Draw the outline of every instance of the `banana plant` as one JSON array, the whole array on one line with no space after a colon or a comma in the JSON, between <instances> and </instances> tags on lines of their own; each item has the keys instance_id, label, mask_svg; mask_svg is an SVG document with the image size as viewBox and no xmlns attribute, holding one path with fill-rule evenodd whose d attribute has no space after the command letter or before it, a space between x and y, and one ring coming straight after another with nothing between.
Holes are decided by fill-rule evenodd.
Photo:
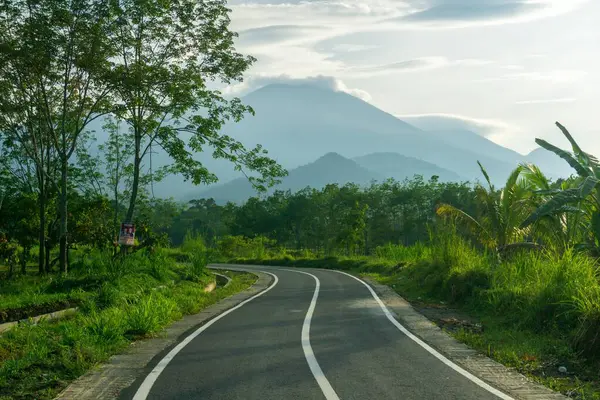
<instances>
[{"instance_id":1,"label":"banana plant","mask_svg":"<svg viewBox=\"0 0 600 400\"><path fill-rule=\"evenodd\" d=\"M527 243L523 242L527 235L529 229L520 227L521 222L526 218L529 212L527 206L528 188L521 176L524 167L520 165L509 176L503 189L497 190L492 184L488 174L484 167L478 162L482 173L487 183L487 188L480 184L474 189L482 209L481 216L473 216L451 205L443 204L437 208L437 215L444 217L453 217L468 227L483 245L500 253L514 247L536 247L535 243Z\"/></svg>"},{"instance_id":2,"label":"banana plant","mask_svg":"<svg viewBox=\"0 0 600 400\"><path fill-rule=\"evenodd\" d=\"M583 243L576 243L577 247L590 249L597 253L600 249L600 163L596 157L583 151L566 128L558 122L556 124L572 146L572 152L561 149L541 139L536 139L536 143L545 149L554 153L563 159L576 171L578 176L571 185L564 185L559 189L544 191L542 194L549 198L542 204L521 224L521 228L525 228L545 218L555 218L562 215L570 215L577 225L583 224L584 232L589 232L586 239Z\"/></svg>"}]
</instances>

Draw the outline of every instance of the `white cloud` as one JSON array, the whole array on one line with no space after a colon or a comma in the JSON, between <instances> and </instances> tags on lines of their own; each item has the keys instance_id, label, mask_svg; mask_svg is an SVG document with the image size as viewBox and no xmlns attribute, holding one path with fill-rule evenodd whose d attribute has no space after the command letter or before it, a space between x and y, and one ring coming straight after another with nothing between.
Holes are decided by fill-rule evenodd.
<instances>
[{"instance_id":1,"label":"white cloud","mask_svg":"<svg viewBox=\"0 0 600 400\"><path fill-rule=\"evenodd\" d=\"M587 72L580 70L554 70L556 71L536 72L523 72L506 74L501 76L476 80L478 82L486 82L516 80L541 81L546 81L552 83L572 83L580 80L586 76Z\"/></svg>"},{"instance_id":2,"label":"white cloud","mask_svg":"<svg viewBox=\"0 0 600 400\"><path fill-rule=\"evenodd\" d=\"M222 91L227 96L242 96L250 92L271 84L306 85L311 85L317 87L334 91L347 93L368 102L371 100L371 95L366 91L356 88L350 88L340 79L330 76L325 76L321 75L302 78L293 77L285 74L279 75L259 75L253 76L241 83L229 86Z\"/></svg>"},{"instance_id":3,"label":"white cloud","mask_svg":"<svg viewBox=\"0 0 600 400\"><path fill-rule=\"evenodd\" d=\"M576 101L576 99L574 98L557 98L553 99L546 99L530 100L518 101L514 104L523 105L543 104L560 103L571 103Z\"/></svg>"},{"instance_id":4,"label":"white cloud","mask_svg":"<svg viewBox=\"0 0 600 400\"><path fill-rule=\"evenodd\" d=\"M341 43L342 44L337 44L333 46L332 46L331 50L334 52L342 53L351 52L356 52L374 49L376 49L382 47L378 45L363 45L359 44Z\"/></svg>"},{"instance_id":5,"label":"white cloud","mask_svg":"<svg viewBox=\"0 0 600 400\"><path fill-rule=\"evenodd\" d=\"M503 122L489 119L476 118L460 115L445 113L434 113L430 114L395 115L399 118L423 130L434 131L469 130L482 136L487 137L504 133L518 131L518 128Z\"/></svg>"},{"instance_id":6,"label":"white cloud","mask_svg":"<svg viewBox=\"0 0 600 400\"><path fill-rule=\"evenodd\" d=\"M522 23L544 18L554 17L574 10L590 0L461 0L430 0L423 3L418 1L412 2L420 6L418 10L407 15L390 18L388 21L404 25L410 24L427 28L456 28L481 25L490 25L510 23Z\"/></svg>"},{"instance_id":7,"label":"white cloud","mask_svg":"<svg viewBox=\"0 0 600 400\"><path fill-rule=\"evenodd\" d=\"M514 70L512 71L520 70L524 70L525 68L525 67L521 65L509 64L511 65L506 65L499 67L506 70Z\"/></svg>"},{"instance_id":8,"label":"white cloud","mask_svg":"<svg viewBox=\"0 0 600 400\"><path fill-rule=\"evenodd\" d=\"M392 63L377 65L373 65L350 67L346 67L341 71L344 76L361 77L399 73L421 71L425 71L442 68L455 66L476 67L490 64L493 61L474 59L450 60L445 57L435 56L430 56Z\"/></svg>"}]
</instances>

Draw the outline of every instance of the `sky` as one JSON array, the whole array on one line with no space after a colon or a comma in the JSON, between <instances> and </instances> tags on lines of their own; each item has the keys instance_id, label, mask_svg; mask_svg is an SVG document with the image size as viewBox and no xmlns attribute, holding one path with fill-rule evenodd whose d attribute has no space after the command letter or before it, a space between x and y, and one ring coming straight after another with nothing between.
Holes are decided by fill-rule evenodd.
<instances>
[{"instance_id":1,"label":"sky","mask_svg":"<svg viewBox=\"0 0 600 400\"><path fill-rule=\"evenodd\" d=\"M535 137L543 138L563 147L566 142L553 122L558 121L568 128L586 151L600 155L600 122L597 118L600 83L600 1L592 0L230 0L232 29L240 34L235 46L241 53L254 55L258 60L247 73L244 82L226 88L224 93L239 96L272 82L311 83L352 94L391 114L419 126L434 129L470 129L502 145L524 154L536 148Z\"/></svg>"}]
</instances>

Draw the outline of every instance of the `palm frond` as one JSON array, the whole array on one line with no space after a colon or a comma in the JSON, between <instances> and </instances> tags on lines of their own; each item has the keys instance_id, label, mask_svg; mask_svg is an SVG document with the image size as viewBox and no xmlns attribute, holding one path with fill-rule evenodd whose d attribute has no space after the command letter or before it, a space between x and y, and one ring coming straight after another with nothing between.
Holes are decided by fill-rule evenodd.
<instances>
[{"instance_id":1,"label":"palm frond","mask_svg":"<svg viewBox=\"0 0 600 400\"><path fill-rule=\"evenodd\" d=\"M521 225L521 227L526 227L537 221L539 219L544 216L556 214L560 208L571 203L577 202L581 200L579 188L573 188L562 191L553 197L548 201L536 209Z\"/></svg>"},{"instance_id":2,"label":"palm frond","mask_svg":"<svg viewBox=\"0 0 600 400\"><path fill-rule=\"evenodd\" d=\"M600 180L593 176L589 176L584 179L584 180L579 187L580 192L580 196L581 198L585 198L593 192L600 183Z\"/></svg>"},{"instance_id":3,"label":"palm frond","mask_svg":"<svg viewBox=\"0 0 600 400\"><path fill-rule=\"evenodd\" d=\"M490 189L490 191L494 192L494 188L491 182L489 175L486 170L483 166L480 161L477 161L478 165L479 165L480 169L486 180Z\"/></svg>"},{"instance_id":4,"label":"palm frond","mask_svg":"<svg viewBox=\"0 0 600 400\"><path fill-rule=\"evenodd\" d=\"M557 147L549 143L542 139L536 139L536 143L545 149L554 153L569 163L570 166L575 169L580 176L586 177L591 175L591 171L584 167L572 154Z\"/></svg>"},{"instance_id":5,"label":"palm frond","mask_svg":"<svg viewBox=\"0 0 600 400\"><path fill-rule=\"evenodd\" d=\"M563 125L558 122L556 122L557 127L561 130L563 134L571 144L573 149L573 152L577 155L583 152L579 145L577 143L567 129Z\"/></svg>"},{"instance_id":6,"label":"palm frond","mask_svg":"<svg viewBox=\"0 0 600 400\"><path fill-rule=\"evenodd\" d=\"M550 190L551 188L550 181L541 170L537 165L529 163L522 163L521 165L523 169L521 175L523 178L532 189L543 190Z\"/></svg>"},{"instance_id":7,"label":"palm frond","mask_svg":"<svg viewBox=\"0 0 600 400\"><path fill-rule=\"evenodd\" d=\"M467 213L451 205L447 204L442 204L437 207L436 214L441 217L451 217L461 221L463 223L476 235L482 235L490 238L489 232L480 224L477 220Z\"/></svg>"},{"instance_id":8,"label":"palm frond","mask_svg":"<svg viewBox=\"0 0 600 400\"><path fill-rule=\"evenodd\" d=\"M585 166L590 167L593 171L596 176L600 178L600 163L598 159L594 156L590 154L583 151L569 132L564 126L557 122L556 124L562 132L564 136L568 139L572 146L574 154L584 162Z\"/></svg>"}]
</instances>

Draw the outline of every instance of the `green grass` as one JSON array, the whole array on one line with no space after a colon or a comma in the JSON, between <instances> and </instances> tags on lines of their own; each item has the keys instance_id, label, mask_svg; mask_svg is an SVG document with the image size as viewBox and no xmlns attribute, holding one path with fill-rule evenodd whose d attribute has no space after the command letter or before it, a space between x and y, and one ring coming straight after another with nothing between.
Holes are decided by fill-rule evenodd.
<instances>
[{"instance_id":1,"label":"green grass","mask_svg":"<svg viewBox=\"0 0 600 400\"><path fill-rule=\"evenodd\" d=\"M580 399L600 399L600 338L598 334L600 323L600 276L597 262L587 256L571 251L562 254L548 253L521 253L501 262L490 254L480 252L455 234L440 234L427 245L420 244L409 247L391 245L378 248L372 257L346 257L296 258L288 254L272 254L262 259L237 258L232 262L241 263L327 268L345 270L367 276L391 287L417 307L431 305L448 309L450 316L453 310L477 320L484 327L483 331L460 329L449 332L458 339L496 360L525 374L551 388ZM558 372L559 365L567 368L567 375Z\"/></svg>"},{"instance_id":2,"label":"green grass","mask_svg":"<svg viewBox=\"0 0 600 400\"><path fill-rule=\"evenodd\" d=\"M70 274L65 278L58 275L40 276L29 274L0 282L0 319L18 319L77 305L81 311L69 319L32 325L24 324L0 336L0 399L51 399L69 383L97 364L126 348L133 341L155 335L172 322L187 314L193 314L218 301L251 285L255 279L254 274L232 274L233 282L226 287L206 294L203 289L216 278L205 269L208 259L207 250L200 241L190 238L182 249L159 249L155 251L143 251L114 259L110 253L84 247L71 254Z\"/></svg>"},{"instance_id":3,"label":"green grass","mask_svg":"<svg viewBox=\"0 0 600 400\"><path fill-rule=\"evenodd\" d=\"M86 301L82 310L73 318L52 323L44 322L38 325L21 326L0 337L0 398L27 399L51 399L71 381L80 376L96 364L123 350L133 341L157 334L163 328L185 314L197 313L204 308L251 285L256 278L249 274L234 274L232 283L228 287L209 293L204 292L208 277L196 281L182 280L166 283L164 288L152 290L146 280L153 280L151 271L144 274L125 276L114 282L105 284L92 300Z\"/></svg>"}]
</instances>

